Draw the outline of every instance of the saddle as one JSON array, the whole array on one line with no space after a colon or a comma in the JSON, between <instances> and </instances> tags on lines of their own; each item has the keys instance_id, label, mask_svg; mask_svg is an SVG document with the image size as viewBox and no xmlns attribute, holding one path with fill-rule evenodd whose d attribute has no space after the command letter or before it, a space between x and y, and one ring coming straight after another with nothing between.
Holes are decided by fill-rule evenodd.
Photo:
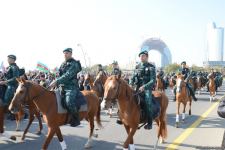
<instances>
[{"instance_id":1,"label":"saddle","mask_svg":"<svg viewBox=\"0 0 225 150\"><path fill-rule=\"evenodd\" d=\"M143 92L141 93L136 94L136 98L137 102L136 102L140 107L140 123L147 123L147 118L148 120L147 116L148 117L146 113L147 112L146 108L147 110L146 106L147 108L145 101L145 96ZM154 95L152 95L152 116L153 120L155 119L159 116L160 112L160 103L157 97L154 97Z\"/></svg>"}]
</instances>

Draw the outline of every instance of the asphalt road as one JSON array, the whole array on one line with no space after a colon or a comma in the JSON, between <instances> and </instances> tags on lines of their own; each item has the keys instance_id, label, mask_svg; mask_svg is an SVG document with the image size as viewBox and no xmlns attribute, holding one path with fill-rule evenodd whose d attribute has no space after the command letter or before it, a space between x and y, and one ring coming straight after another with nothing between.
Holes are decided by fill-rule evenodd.
<instances>
[{"instance_id":1,"label":"asphalt road","mask_svg":"<svg viewBox=\"0 0 225 150\"><path fill-rule=\"evenodd\" d=\"M196 128L188 137L186 134L186 139L180 143L174 143L180 146L176 149L184 150L197 149L197 147L205 145L206 147L211 141L211 145L217 146L221 143L221 139L223 128L225 125L223 119L219 118L216 113L216 107L209 114ZM168 148L169 144L173 143L175 139L181 135L206 111L216 102L209 103L209 94L204 90L200 96L196 94L198 98L198 102L193 102L192 107L192 115L190 116L186 115L185 123L181 124L180 128L175 128L175 110L176 112L175 104L172 100L173 96L169 88L166 92L170 100L169 105L167 112L168 136L165 144L159 144L158 150L159 149L165 150L164 149ZM110 150L121 149L124 141L126 137L126 133L124 127L120 125L116 124L116 114L111 118L104 113L106 112L102 112L102 121L104 128L100 130L96 130L97 135L98 133L98 138L94 138L92 145L93 145L92 150ZM4 137L0 136L0 150L40 150L41 146L44 141L47 130L46 124L44 124L44 130L40 136L34 134L38 126L36 119L30 129L28 133L24 142L20 141L22 132L15 132L15 122L7 120L5 123L6 133L17 136L17 141L15 142L9 140ZM89 128L87 122L83 121L79 127L75 128L68 126L62 126L61 128L64 139L68 147L68 150L83 150L88 137ZM142 128L136 132L134 139L136 149L145 150L152 149L157 139L156 136L156 128L155 123L153 129L149 131ZM59 150L61 149L60 145L56 136L55 136L51 142L49 146L49 150ZM225 91L224 85L217 94L216 98L218 99L223 96ZM23 120L20 128L24 129L26 124L27 124L27 120Z\"/></svg>"}]
</instances>

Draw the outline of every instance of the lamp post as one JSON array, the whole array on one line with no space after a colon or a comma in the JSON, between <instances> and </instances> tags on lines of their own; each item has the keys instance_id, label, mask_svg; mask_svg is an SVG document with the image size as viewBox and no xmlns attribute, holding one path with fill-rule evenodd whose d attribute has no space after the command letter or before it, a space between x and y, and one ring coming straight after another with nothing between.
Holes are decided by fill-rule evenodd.
<instances>
[{"instance_id":1,"label":"lamp post","mask_svg":"<svg viewBox=\"0 0 225 150\"><path fill-rule=\"evenodd\" d=\"M83 48L81 44L79 43L78 42L77 46L80 47L83 54L84 59L85 63L85 67L87 68L87 66L85 54L83 50Z\"/></svg>"}]
</instances>

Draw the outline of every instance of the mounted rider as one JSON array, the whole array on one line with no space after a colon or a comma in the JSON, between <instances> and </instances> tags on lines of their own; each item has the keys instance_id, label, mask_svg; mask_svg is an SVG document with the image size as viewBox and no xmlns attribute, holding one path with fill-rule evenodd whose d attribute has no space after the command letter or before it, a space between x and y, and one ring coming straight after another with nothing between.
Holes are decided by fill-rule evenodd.
<instances>
[{"instance_id":1,"label":"mounted rider","mask_svg":"<svg viewBox=\"0 0 225 150\"><path fill-rule=\"evenodd\" d=\"M152 129L153 116L152 109L152 90L156 82L156 70L154 65L148 62L148 53L147 51L143 51L139 53L140 61L142 61L138 64L137 64L134 75L132 76L130 84L136 86L136 92L143 92L145 99L145 103L146 105L145 110L147 117L147 121L148 121L147 125L145 125L144 129Z\"/></svg>"},{"instance_id":2,"label":"mounted rider","mask_svg":"<svg viewBox=\"0 0 225 150\"><path fill-rule=\"evenodd\" d=\"M65 97L66 98L62 98L62 102L64 100L66 107L67 110L71 117L70 123L72 127L74 127L80 125L79 112L75 102L76 101L76 97L79 91L78 81L77 76L78 73L82 70L80 62L76 60L72 57L72 48L68 48L64 50L63 51L65 59L65 60L61 65L59 69L59 76L61 76L50 84L50 88L52 88L56 86L60 86L65 90L63 90L65 93Z\"/></svg>"},{"instance_id":3,"label":"mounted rider","mask_svg":"<svg viewBox=\"0 0 225 150\"><path fill-rule=\"evenodd\" d=\"M19 69L19 68L15 62L16 60L16 56L14 55L8 55L8 59L9 67L8 65L7 70L5 74L4 73L5 81L0 81L0 85L5 85L7 86L5 94L3 100L3 104L4 106L8 106L10 103L13 97L15 92L18 85L18 81L17 83L16 78L18 78L20 74Z\"/></svg>"},{"instance_id":4,"label":"mounted rider","mask_svg":"<svg viewBox=\"0 0 225 150\"><path fill-rule=\"evenodd\" d=\"M164 79L164 72L162 68L161 68L157 70L157 74L159 75L161 80L163 84L163 86L166 90L167 87L166 86L166 81Z\"/></svg>"},{"instance_id":5,"label":"mounted rider","mask_svg":"<svg viewBox=\"0 0 225 150\"><path fill-rule=\"evenodd\" d=\"M117 61L113 61L112 66L112 70L113 68L111 75L117 75L121 76L122 73L120 69L119 68L118 62Z\"/></svg>"},{"instance_id":6,"label":"mounted rider","mask_svg":"<svg viewBox=\"0 0 225 150\"><path fill-rule=\"evenodd\" d=\"M189 80L192 76L191 72L190 71L188 67L187 69L186 62L187 61L183 61L181 64L181 69L180 67L179 71L184 77L185 82L187 83L186 85L189 91L190 91L190 95L193 97L194 101L197 101L197 98L195 97L195 93L193 88L191 84L190 85ZM176 101L176 85L174 89L174 94L175 96L174 101Z\"/></svg>"}]
</instances>

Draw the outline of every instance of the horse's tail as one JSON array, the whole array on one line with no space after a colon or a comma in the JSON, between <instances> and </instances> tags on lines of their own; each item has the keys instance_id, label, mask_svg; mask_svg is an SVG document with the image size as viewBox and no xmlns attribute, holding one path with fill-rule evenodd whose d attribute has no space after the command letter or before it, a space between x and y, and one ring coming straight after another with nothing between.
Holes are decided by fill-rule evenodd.
<instances>
[{"instance_id":1,"label":"horse's tail","mask_svg":"<svg viewBox=\"0 0 225 150\"><path fill-rule=\"evenodd\" d=\"M101 120L101 104L100 99L98 103L98 108L96 116L96 121L99 127L102 127Z\"/></svg>"},{"instance_id":2,"label":"horse's tail","mask_svg":"<svg viewBox=\"0 0 225 150\"><path fill-rule=\"evenodd\" d=\"M161 104L162 102L161 107L160 118L159 129L160 133L158 134L163 138L161 139L166 139L167 137L168 132L167 131L167 125L166 121L167 123L166 112L168 105L168 97L164 94L166 93L162 93L161 97L162 96Z\"/></svg>"}]
</instances>

